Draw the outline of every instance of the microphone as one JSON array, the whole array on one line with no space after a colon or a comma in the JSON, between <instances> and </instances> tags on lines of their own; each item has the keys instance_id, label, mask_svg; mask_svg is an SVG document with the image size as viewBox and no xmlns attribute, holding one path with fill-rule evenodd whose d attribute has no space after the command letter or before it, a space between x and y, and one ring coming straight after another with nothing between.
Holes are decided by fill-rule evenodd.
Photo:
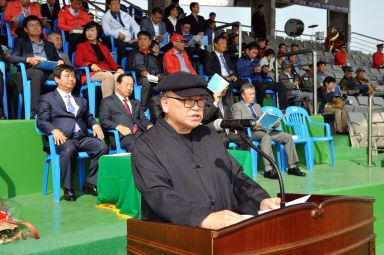
<instances>
[{"instance_id":1,"label":"microphone","mask_svg":"<svg viewBox=\"0 0 384 255\"><path fill-rule=\"evenodd\" d=\"M249 128L247 127L255 127L257 123L256 120L252 119L237 119L235 120L222 120L220 127L224 129L226 128L236 130Z\"/></svg>"}]
</instances>

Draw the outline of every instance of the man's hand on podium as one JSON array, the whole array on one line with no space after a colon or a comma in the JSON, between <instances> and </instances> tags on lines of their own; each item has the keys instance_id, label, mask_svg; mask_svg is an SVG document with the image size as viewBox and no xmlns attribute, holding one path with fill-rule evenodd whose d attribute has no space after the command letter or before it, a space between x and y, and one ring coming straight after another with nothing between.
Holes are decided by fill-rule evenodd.
<instances>
[{"instance_id":1,"label":"man's hand on podium","mask_svg":"<svg viewBox=\"0 0 384 255\"><path fill-rule=\"evenodd\" d=\"M199 227L204 228L216 230L222 228L235 224L244 220L244 218L240 215L236 213L229 210L224 210L222 211L214 212L208 215L199 225Z\"/></svg>"},{"instance_id":2,"label":"man's hand on podium","mask_svg":"<svg viewBox=\"0 0 384 255\"><path fill-rule=\"evenodd\" d=\"M260 208L259 210L261 211L273 209L278 209L280 207L281 199L281 198L276 197L274 198L270 198L264 199L261 203Z\"/></svg>"}]
</instances>

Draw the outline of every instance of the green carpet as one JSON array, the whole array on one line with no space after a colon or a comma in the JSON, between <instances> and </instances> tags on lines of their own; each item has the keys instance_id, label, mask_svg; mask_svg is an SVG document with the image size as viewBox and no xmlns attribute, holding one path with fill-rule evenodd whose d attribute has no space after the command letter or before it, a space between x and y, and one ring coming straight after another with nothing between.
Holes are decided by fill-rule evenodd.
<instances>
[{"instance_id":1,"label":"green carpet","mask_svg":"<svg viewBox=\"0 0 384 255\"><path fill-rule=\"evenodd\" d=\"M78 200L73 203L65 201L58 203L53 203L53 194L49 193L45 198L40 193L20 196L10 199L22 205L20 219L29 221L35 226L41 236L41 240L32 240L22 241L7 245L0 246L0 254L125 254L125 243L126 226L125 221L117 217L112 211L96 208L96 198L89 195L80 195ZM360 167L352 160L339 160L334 168L327 164L315 165L315 170L307 171L307 177L301 177L291 176L283 173L284 182L287 193L304 193L362 196L371 196L377 198L374 207L374 214L377 218L375 225L375 231L378 236L376 240L376 248L377 254L384 254L384 223L383 219L384 205L384 170L379 167ZM260 172L255 180L261 185L272 195L276 195L279 191L277 181L263 178Z\"/></svg>"},{"instance_id":2,"label":"green carpet","mask_svg":"<svg viewBox=\"0 0 384 255\"><path fill-rule=\"evenodd\" d=\"M28 240L0 246L0 254L126 254L125 245L126 222L115 215L112 211L96 208L96 198L88 195L81 195L77 190L79 197L75 203L64 201L54 204L51 184L48 185L48 196L41 196L45 153L42 149L42 137L34 132L34 121L18 120L20 121L0 121L0 197L9 199L21 204L21 212L18 218L29 222L34 225L41 236L41 240ZM347 136L335 136L334 142L336 166L332 168L330 161L328 144L323 142L316 145L315 166L313 170L308 171L303 167L305 162L301 161L301 169L307 172L307 177L290 176L283 172L286 193L304 193L367 196L375 197L374 213L377 218L375 225L375 231L378 236L376 240L376 248L377 254L384 254L384 186L383 155L375 156L373 161L377 167L366 167L366 148L351 148ZM260 171L255 180L259 183L274 197L279 191L276 180L264 179ZM299 148L300 159L304 156Z\"/></svg>"}]
</instances>

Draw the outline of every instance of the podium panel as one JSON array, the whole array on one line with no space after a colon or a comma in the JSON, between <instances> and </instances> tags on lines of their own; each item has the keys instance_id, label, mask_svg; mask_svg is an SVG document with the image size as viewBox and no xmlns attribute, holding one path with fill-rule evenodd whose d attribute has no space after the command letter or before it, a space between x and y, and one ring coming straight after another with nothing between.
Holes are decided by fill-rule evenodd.
<instances>
[{"instance_id":1,"label":"podium panel","mask_svg":"<svg viewBox=\"0 0 384 255\"><path fill-rule=\"evenodd\" d=\"M272 211L217 231L176 225L131 219L127 220L127 254L272 254L354 254L358 255L369 254L375 254L375 234L373 230L373 224L375 220L373 213L373 206L374 198L321 195L312 195L306 203L296 205ZM303 196L303 194L286 194L286 200L290 201Z\"/></svg>"}]
</instances>

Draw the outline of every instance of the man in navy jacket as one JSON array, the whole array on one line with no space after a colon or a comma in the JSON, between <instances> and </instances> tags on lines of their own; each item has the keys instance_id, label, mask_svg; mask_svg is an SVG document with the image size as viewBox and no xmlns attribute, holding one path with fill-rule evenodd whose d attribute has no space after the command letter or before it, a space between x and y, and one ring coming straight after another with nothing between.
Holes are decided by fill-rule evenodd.
<instances>
[{"instance_id":1,"label":"man in navy jacket","mask_svg":"<svg viewBox=\"0 0 384 255\"><path fill-rule=\"evenodd\" d=\"M64 199L68 201L76 201L76 196L73 185L73 175L76 165L76 161L79 151L87 152L91 158L89 174L83 188L84 191L97 197L97 186L98 160L100 156L108 153L108 146L102 142L104 135L100 127L89 112L87 100L82 97L73 96L71 93L76 84L75 69L71 66L64 64L55 68L53 73L55 81L58 85L57 89L41 96L39 100L38 110L37 127L47 135L53 134L57 152L60 154L60 163L61 177L63 181L64 191ZM88 136L87 129L93 129L94 134L98 139Z\"/></svg>"},{"instance_id":2,"label":"man in navy jacket","mask_svg":"<svg viewBox=\"0 0 384 255\"><path fill-rule=\"evenodd\" d=\"M42 59L58 62L59 65L64 63L61 59L56 50L54 44L43 39L42 38L42 25L40 19L37 17L32 15L25 18L23 22L24 29L28 36L26 39L21 37L16 39L14 45L14 51L11 56L10 61L15 64L22 62L26 64L26 71L27 77L31 82L31 117L34 118L36 114L37 105L39 96L43 93L45 82L50 72L37 69ZM23 88L22 77L21 72L18 72L18 87L20 93Z\"/></svg>"},{"instance_id":3,"label":"man in navy jacket","mask_svg":"<svg viewBox=\"0 0 384 255\"><path fill-rule=\"evenodd\" d=\"M280 109L285 110L288 105L288 101L287 94L285 86L281 83L273 82L272 79L267 76L268 71L268 67L261 67L259 64L259 59L256 57L258 53L258 47L256 43L249 43L246 48L246 54L239 59L236 64L237 71L239 76L243 77L247 77L251 78L253 84L256 88L257 92L257 102L262 108L265 92L265 90L272 90L278 93L278 97L279 101Z\"/></svg>"}]
</instances>

